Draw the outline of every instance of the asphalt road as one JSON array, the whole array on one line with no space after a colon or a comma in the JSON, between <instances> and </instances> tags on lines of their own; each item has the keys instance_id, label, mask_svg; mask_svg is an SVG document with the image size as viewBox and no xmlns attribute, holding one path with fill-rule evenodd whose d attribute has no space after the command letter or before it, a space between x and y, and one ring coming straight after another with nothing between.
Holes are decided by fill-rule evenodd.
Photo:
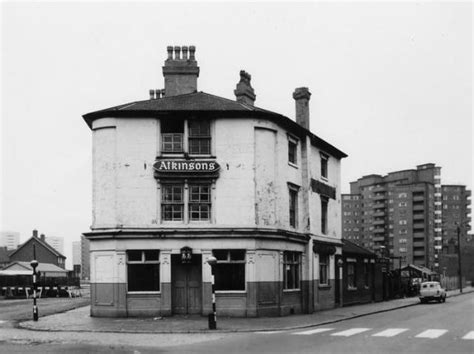
<instances>
[{"instance_id":1,"label":"asphalt road","mask_svg":"<svg viewBox=\"0 0 474 354\"><path fill-rule=\"evenodd\" d=\"M169 348L170 351L184 353L339 353L474 353L474 296L470 295L448 298L445 304L429 303L340 322L328 325L297 330L234 335L209 343L201 343L188 346ZM467 335L472 339L463 338Z\"/></svg>"},{"instance_id":2,"label":"asphalt road","mask_svg":"<svg viewBox=\"0 0 474 354\"><path fill-rule=\"evenodd\" d=\"M446 303L421 304L410 307L339 322L329 325L293 330L274 332L246 333L221 333L217 332L189 334L135 334L113 333L40 332L0 326L0 353L131 353L136 354L157 353L348 353L474 353L474 293L447 299Z\"/></svg>"}]
</instances>

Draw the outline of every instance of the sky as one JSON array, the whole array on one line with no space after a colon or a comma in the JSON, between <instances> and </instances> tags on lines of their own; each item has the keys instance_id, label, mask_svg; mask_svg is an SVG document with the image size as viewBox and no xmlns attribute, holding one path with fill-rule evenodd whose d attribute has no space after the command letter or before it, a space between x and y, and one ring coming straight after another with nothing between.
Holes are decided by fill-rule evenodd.
<instances>
[{"instance_id":1,"label":"sky","mask_svg":"<svg viewBox=\"0 0 474 354\"><path fill-rule=\"evenodd\" d=\"M442 184L463 184L472 189L473 170L472 117L472 2L466 2L224 2L36 2L1 2L1 132L0 229L21 232L21 243L29 238L33 229L50 236L64 236L68 268L72 267L72 241L79 240L81 233L89 231L92 218L92 149L91 132L82 118L83 114L116 105L149 98L147 90L164 88L162 70L168 45L195 45L200 73L197 90L232 99L241 69L250 73L257 98L254 105L294 118L293 90L297 87L307 86L311 92L310 111L312 132L350 155L342 161L342 193L349 193L349 183L365 175L408 169L430 162L442 167Z\"/></svg>"}]
</instances>

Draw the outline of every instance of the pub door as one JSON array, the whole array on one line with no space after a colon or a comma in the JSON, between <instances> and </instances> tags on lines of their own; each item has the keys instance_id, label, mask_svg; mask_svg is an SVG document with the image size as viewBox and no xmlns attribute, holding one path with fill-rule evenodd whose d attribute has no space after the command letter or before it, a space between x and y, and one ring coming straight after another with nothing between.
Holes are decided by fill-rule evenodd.
<instances>
[{"instance_id":1,"label":"pub door","mask_svg":"<svg viewBox=\"0 0 474 354\"><path fill-rule=\"evenodd\" d=\"M202 310L202 291L201 287L202 281L202 256L197 254L193 254L192 259L190 263L182 263L181 259L181 255L172 255L171 273L172 289L172 310L173 314L201 314Z\"/></svg>"}]
</instances>

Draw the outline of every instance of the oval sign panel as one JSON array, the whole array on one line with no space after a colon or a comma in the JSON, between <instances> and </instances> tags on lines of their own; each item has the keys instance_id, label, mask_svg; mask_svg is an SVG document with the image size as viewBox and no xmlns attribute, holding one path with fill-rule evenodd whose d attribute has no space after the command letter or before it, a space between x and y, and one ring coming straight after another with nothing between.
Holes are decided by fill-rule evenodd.
<instances>
[{"instance_id":1,"label":"oval sign panel","mask_svg":"<svg viewBox=\"0 0 474 354\"><path fill-rule=\"evenodd\" d=\"M220 167L218 163L214 161L198 160L171 160L168 159L164 160L157 160L153 166L155 170L161 173L210 173L218 171Z\"/></svg>"}]
</instances>

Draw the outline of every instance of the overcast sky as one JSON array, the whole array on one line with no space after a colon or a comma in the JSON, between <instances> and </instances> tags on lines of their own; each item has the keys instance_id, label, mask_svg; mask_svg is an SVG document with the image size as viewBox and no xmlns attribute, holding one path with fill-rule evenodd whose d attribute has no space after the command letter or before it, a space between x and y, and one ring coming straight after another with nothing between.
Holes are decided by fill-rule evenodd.
<instances>
[{"instance_id":1,"label":"overcast sky","mask_svg":"<svg viewBox=\"0 0 474 354\"><path fill-rule=\"evenodd\" d=\"M111 106L148 98L148 88L163 88L162 68L168 45L195 45L200 72L198 90L233 99L241 68L250 73L257 98L255 105L294 118L293 90L306 85L312 93L310 104L311 131L350 155L342 163L342 192L349 192L349 182L368 174L415 168L420 164L432 162L442 167L442 184L472 184L472 3L395 2L217 3L104 2L54 3L14 3L2 2L1 121L1 229L19 231L23 243L35 228L47 235L64 237L68 264L71 268L71 242L88 230L91 223L91 132L82 119L83 114Z\"/></svg>"}]
</instances>

